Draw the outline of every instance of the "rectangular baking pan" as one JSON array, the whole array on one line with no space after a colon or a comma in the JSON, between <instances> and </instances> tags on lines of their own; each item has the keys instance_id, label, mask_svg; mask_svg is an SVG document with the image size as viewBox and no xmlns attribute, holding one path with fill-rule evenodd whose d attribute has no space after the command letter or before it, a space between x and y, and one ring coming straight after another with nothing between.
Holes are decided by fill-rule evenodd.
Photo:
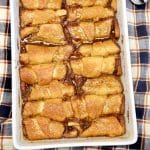
<instances>
[{"instance_id":1,"label":"rectangular baking pan","mask_svg":"<svg viewBox=\"0 0 150 150\"><path fill-rule=\"evenodd\" d=\"M11 42L12 50L11 48L12 56L12 124L13 140L14 146L18 149L39 149L50 148L63 147L86 146L100 146L123 145L127 145L135 143L137 140L137 125L136 120L135 109L132 80L130 54L128 36L127 20L126 11L126 1L124 0L118 0L118 8L117 17L119 22L120 30L121 35L120 36L119 44L121 48L121 57L123 74L121 78L124 87L125 101L125 121L126 131L125 135L118 137L108 138L110 137L100 137L78 138L67 139L49 140L43 140L32 142L28 140L23 137L22 126L22 118L21 114L22 110L22 102L20 94L20 86L19 71L18 73L19 67L19 56L20 50L19 45L20 41L19 32L19 0L10 0L11 20Z\"/></svg>"}]
</instances>

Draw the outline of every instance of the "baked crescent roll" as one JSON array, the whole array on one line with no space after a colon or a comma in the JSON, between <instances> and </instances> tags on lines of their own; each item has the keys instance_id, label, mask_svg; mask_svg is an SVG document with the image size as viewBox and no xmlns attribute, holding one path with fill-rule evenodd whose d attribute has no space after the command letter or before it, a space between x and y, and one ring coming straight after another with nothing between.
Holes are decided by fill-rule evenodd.
<instances>
[{"instance_id":1,"label":"baked crescent roll","mask_svg":"<svg viewBox=\"0 0 150 150\"><path fill-rule=\"evenodd\" d=\"M66 60L68 59L72 52L73 51L72 46L68 45L64 46L57 46L53 47L49 46L45 46L31 45L27 44L25 47L26 51L26 53L21 53L20 56L20 60L21 64L26 65L31 65L47 63L56 62Z\"/></svg>"},{"instance_id":2,"label":"baked crescent roll","mask_svg":"<svg viewBox=\"0 0 150 150\"><path fill-rule=\"evenodd\" d=\"M117 117L111 116L109 117L104 117L96 119L93 121L92 122L91 126L82 132L80 136L83 137L89 137L102 136L106 136L113 137L123 135L125 133L124 118L122 118L122 116L118 119Z\"/></svg>"},{"instance_id":3,"label":"baked crescent roll","mask_svg":"<svg viewBox=\"0 0 150 150\"><path fill-rule=\"evenodd\" d=\"M28 96L28 100L34 100L47 99L58 98L62 98L66 96L66 97L71 96L75 95L74 94L74 88L73 86L66 83L62 83L62 82L56 80L52 80L49 85L43 86L36 85L31 87L30 92Z\"/></svg>"},{"instance_id":4,"label":"baked crescent roll","mask_svg":"<svg viewBox=\"0 0 150 150\"><path fill-rule=\"evenodd\" d=\"M112 18L102 21L96 22L95 23L93 22L81 22L77 25L72 25L68 26L68 29L74 42L88 43L93 41L94 40L102 38L102 39L105 38L109 38L112 30L112 26L113 20Z\"/></svg>"},{"instance_id":5,"label":"baked crescent roll","mask_svg":"<svg viewBox=\"0 0 150 150\"><path fill-rule=\"evenodd\" d=\"M61 9L62 4L62 0L21 0L23 7L27 9L43 9L47 8L54 9Z\"/></svg>"},{"instance_id":6,"label":"baked crescent roll","mask_svg":"<svg viewBox=\"0 0 150 150\"><path fill-rule=\"evenodd\" d=\"M120 48L119 47L115 42L111 40L107 40L107 41L100 42L96 42L92 44L85 44L80 46L79 51L81 55L85 57L94 56L105 56L105 57L109 55L118 54L120 52Z\"/></svg>"},{"instance_id":7,"label":"baked crescent roll","mask_svg":"<svg viewBox=\"0 0 150 150\"><path fill-rule=\"evenodd\" d=\"M65 15L67 14L66 10L63 9L54 11L55 10L49 9L46 9L42 10L22 10L21 13L21 27L26 27L24 26L30 25L32 26L41 24L50 23L60 23Z\"/></svg>"},{"instance_id":8,"label":"baked crescent roll","mask_svg":"<svg viewBox=\"0 0 150 150\"><path fill-rule=\"evenodd\" d=\"M28 84L34 84L45 85L50 84L51 80L60 80L64 78L66 74L67 70L66 71L66 66L62 63L53 63L49 64L45 64L35 65L25 66L20 68L20 75L21 81L22 81Z\"/></svg>"},{"instance_id":9,"label":"baked crescent roll","mask_svg":"<svg viewBox=\"0 0 150 150\"><path fill-rule=\"evenodd\" d=\"M113 19L111 18L109 19L108 19L104 21L95 22L94 27L95 25L95 39L100 38L109 38L112 30L113 23Z\"/></svg>"},{"instance_id":10,"label":"baked crescent roll","mask_svg":"<svg viewBox=\"0 0 150 150\"><path fill-rule=\"evenodd\" d=\"M109 1L110 0L66 0L67 5L71 6L75 5L84 6L82 7L89 6L97 5L101 6L106 7Z\"/></svg>"},{"instance_id":11,"label":"baked crescent roll","mask_svg":"<svg viewBox=\"0 0 150 150\"><path fill-rule=\"evenodd\" d=\"M38 41L45 42L53 44L66 44L65 36L63 30L62 26L59 24L43 24L38 27L27 27L21 30L21 36L22 40L26 37L28 37L28 40L31 42L36 42Z\"/></svg>"},{"instance_id":12,"label":"baked crescent roll","mask_svg":"<svg viewBox=\"0 0 150 150\"><path fill-rule=\"evenodd\" d=\"M23 111L23 117L29 117L33 116L38 115L50 118L50 119L58 121L63 121L67 118L73 117L73 112L72 107L70 101L64 101L61 99L51 99L42 101L29 102L25 103Z\"/></svg>"},{"instance_id":13,"label":"baked crescent roll","mask_svg":"<svg viewBox=\"0 0 150 150\"><path fill-rule=\"evenodd\" d=\"M123 114L124 110L124 96L122 94L118 94L116 95L106 96L89 95L85 95L85 97L79 98L73 98L72 101L71 101L74 114L74 117L79 119L83 119L88 118L93 119L97 118L101 116L107 115L118 114Z\"/></svg>"},{"instance_id":14,"label":"baked crescent roll","mask_svg":"<svg viewBox=\"0 0 150 150\"><path fill-rule=\"evenodd\" d=\"M105 115L118 114L123 114L124 110L124 98L123 94L116 94L118 95L104 96L90 95L86 95L80 98L74 97L70 100L72 101L64 101L61 99L51 99L42 101L26 102L23 109L23 116L24 118L33 116L38 115L45 117L47 117L53 120L60 121L64 121L65 119L73 117L79 119L83 119L87 118L94 119L101 116Z\"/></svg>"},{"instance_id":15,"label":"baked crescent roll","mask_svg":"<svg viewBox=\"0 0 150 150\"><path fill-rule=\"evenodd\" d=\"M115 65L116 61L116 57L114 56L109 56L107 57L84 57L80 59L75 60L71 60L71 67L73 71L74 74L82 76L91 78L98 77L102 74L113 74L115 72L116 64Z\"/></svg>"},{"instance_id":16,"label":"baked crescent roll","mask_svg":"<svg viewBox=\"0 0 150 150\"><path fill-rule=\"evenodd\" d=\"M67 118L73 117L74 113L73 115L73 110L71 104L71 102L69 101L64 101L61 99L48 99L50 100L36 101L26 102L23 109L23 117L25 118L38 115L45 117L49 117L47 118L58 121L63 121Z\"/></svg>"},{"instance_id":17,"label":"baked crescent roll","mask_svg":"<svg viewBox=\"0 0 150 150\"><path fill-rule=\"evenodd\" d=\"M35 140L50 139L54 139L61 138L63 135L63 133L65 129L63 124L59 122L49 120L48 118L43 118L45 117L36 116L38 117L28 118L24 119L23 121L24 129L24 133L29 140Z\"/></svg>"},{"instance_id":18,"label":"baked crescent roll","mask_svg":"<svg viewBox=\"0 0 150 150\"><path fill-rule=\"evenodd\" d=\"M75 20L86 21L90 20L93 21L99 21L97 20L102 19L110 17L114 17L115 13L114 13L113 9L109 8L105 8L100 6L93 6L91 7L75 8L70 8L68 11L68 16L67 20L70 21L77 21Z\"/></svg>"},{"instance_id":19,"label":"baked crescent roll","mask_svg":"<svg viewBox=\"0 0 150 150\"><path fill-rule=\"evenodd\" d=\"M36 117L23 119L24 131L24 133L29 140L51 139L66 137L64 132L65 130L65 128L63 124L59 122L49 120L48 118L38 116ZM80 124L73 122L69 122L67 127L66 128L70 126L70 127L74 127L80 134L79 136L82 137L104 136L106 136L113 137L122 135L125 131L124 118L121 116L116 117L114 116L110 116L108 117L104 117L98 118L92 121L90 126L85 129L82 129L80 125ZM77 134L75 132L75 136L71 136L76 138Z\"/></svg>"},{"instance_id":20,"label":"baked crescent roll","mask_svg":"<svg viewBox=\"0 0 150 150\"><path fill-rule=\"evenodd\" d=\"M92 79L87 79L87 80L83 86L82 88L86 95L87 94L101 95L105 95L116 94L121 93L123 90L121 83L115 76L111 75L104 75L98 78Z\"/></svg>"}]
</instances>

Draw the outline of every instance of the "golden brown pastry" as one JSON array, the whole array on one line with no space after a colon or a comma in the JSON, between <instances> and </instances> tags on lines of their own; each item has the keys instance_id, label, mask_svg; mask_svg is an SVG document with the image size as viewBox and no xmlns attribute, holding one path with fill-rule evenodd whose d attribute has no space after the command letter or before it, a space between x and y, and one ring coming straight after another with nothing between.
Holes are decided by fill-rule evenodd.
<instances>
[{"instance_id":1,"label":"golden brown pastry","mask_svg":"<svg viewBox=\"0 0 150 150\"><path fill-rule=\"evenodd\" d=\"M109 38L110 36L113 24L113 19L111 18L109 19L108 19L104 21L100 21L95 23L95 36L96 40L98 38Z\"/></svg>"},{"instance_id":2,"label":"golden brown pastry","mask_svg":"<svg viewBox=\"0 0 150 150\"><path fill-rule=\"evenodd\" d=\"M24 26L30 25L32 26L41 24L50 23L60 23L65 15L67 14L66 10L63 9L55 11L50 9L46 9L44 10L22 10L21 13L21 27L26 27Z\"/></svg>"},{"instance_id":3,"label":"golden brown pastry","mask_svg":"<svg viewBox=\"0 0 150 150\"><path fill-rule=\"evenodd\" d=\"M41 101L29 102L25 103L23 111L23 117L29 117L33 116L38 115L50 118L50 119L58 121L63 121L67 118L69 118L73 116L73 112L71 104L69 101L64 101L61 99L50 99L48 100Z\"/></svg>"},{"instance_id":4,"label":"golden brown pastry","mask_svg":"<svg viewBox=\"0 0 150 150\"><path fill-rule=\"evenodd\" d=\"M85 44L80 46L79 51L81 55L85 57L94 56L106 56L110 55L117 54L120 52L120 48L119 47L115 42L111 40L107 40L107 41L100 42L96 42L92 44Z\"/></svg>"},{"instance_id":5,"label":"golden brown pastry","mask_svg":"<svg viewBox=\"0 0 150 150\"><path fill-rule=\"evenodd\" d=\"M30 92L28 98L28 100L35 100L48 99L55 98L53 99L57 98L61 98L71 96L75 95L74 94L74 88L73 86L66 83L62 83L62 82L56 80L52 80L49 85L43 86L36 85L32 87L31 86Z\"/></svg>"},{"instance_id":6,"label":"golden brown pastry","mask_svg":"<svg viewBox=\"0 0 150 150\"><path fill-rule=\"evenodd\" d=\"M59 24L43 24L42 26L41 24L39 28L35 27L27 27L21 30L21 36L23 40L25 38L23 37L28 37L29 41L31 42L35 42L40 41L49 43L54 44L66 44L65 37L62 26ZM32 35L29 37L27 36Z\"/></svg>"},{"instance_id":7,"label":"golden brown pastry","mask_svg":"<svg viewBox=\"0 0 150 150\"><path fill-rule=\"evenodd\" d=\"M61 9L62 4L62 0L21 0L23 7L27 9L43 9L47 8L54 9Z\"/></svg>"},{"instance_id":8,"label":"golden brown pastry","mask_svg":"<svg viewBox=\"0 0 150 150\"><path fill-rule=\"evenodd\" d=\"M33 140L48 139L54 139L61 138L63 135L63 133L65 129L63 124L59 122L49 120L48 118L43 118L45 117L36 116L38 117L31 118L27 118L23 120L24 129L26 136L29 140Z\"/></svg>"},{"instance_id":9,"label":"golden brown pastry","mask_svg":"<svg viewBox=\"0 0 150 150\"><path fill-rule=\"evenodd\" d=\"M110 0L66 0L67 5L71 6L76 5L83 6L83 7L87 6L91 6L96 5L103 6L103 7L107 6L107 5L109 1Z\"/></svg>"},{"instance_id":10,"label":"golden brown pastry","mask_svg":"<svg viewBox=\"0 0 150 150\"><path fill-rule=\"evenodd\" d=\"M51 80L60 80L64 78L65 78L66 72L67 72L66 67L63 63L50 63L52 64L47 64L33 65L22 67L20 69L20 75L21 81L22 81L28 84L33 84L46 85L50 84Z\"/></svg>"},{"instance_id":11,"label":"golden brown pastry","mask_svg":"<svg viewBox=\"0 0 150 150\"><path fill-rule=\"evenodd\" d=\"M77 42L85 43L88 42L92 42L94 40L95 36L95 31L94 33L95 27L95 26L93 22L81 22L79 25L69 26L68 25L68 29L73 40L74 43L74 41Z\"/></svg>"},{"instance_id":12,"label":"golden brown pastry","mask_svg":"<svg viewBox=\"0 0 150 150\"><path fill-rule=\"evenodd\" d=\"M98 77L102 74L113 74L115 70L116 67L115 63L116 57L114 56L110 56L106 57L84 57L80 59L75 60L71 60L71 67L73 71L74 74L82 76L91 78Z\"/></svg>"},{"instance_id":13,"label":"golden brown pastry","mask_svg":"<svg viewBox=\"0 0 150 150\"><path fill-rule=\"evenodd\" d=\"M32 65L45 63L49 63L58 61L67 60L71 54L73 50L72 48L73 47L69 45L63 46L57 46L53 47L49 46L45 46L31 45L27 44L25 47L26 51L26 53L21 53L20 56L20 60L21 64L28 65L26 64Z\"/></svg>"},{"instance_id":14,"label":"golden brown pastry","mask_svg":"<svg viewBox=\"0 0 150 150\"><path fill-rule=\"evenodd\" d=\"M115 38L119 38L120 36L120 31L118 19L117 21L115 18L114 23L114 30Z\"/></svg>"},{"instance_id":15,"label":"golden brown pastry","mask_svg":"<svg viewBox=\"0 0 150 150\"><path fill-rule=\"evenodd\" d=\"M77 21L75 20L86 21L90 20L93 21L99 21L97 20L102 19L110 17L114 17L114 12L113 10L109 8L105 8L100 6L94 6L90 7L76 8L70 8L68 11L68 21Z\"/></svg>"},{"instance_id":16,"label":"golden brown pastry","mask_svg":"<svg viewBox=\"0 0 150 150\"><path fill-rule=\"evenodd\" d=\"M21 29L20 32L21 39L23 39L30 35L32 35L34 33L38 32L38 27L28 27Z\"/></svg>"},{"instance_id":17,"label":"golden brown pastry","mask_svg":"<svg viewBox=\"0 0 150 150\"><path fill-rule=\"evenodd\" d=\"M85 93L88 94L100 95L104 95L117 94L122 92L123 90L121 83L115 76L111 75L104 75L98 78L92 79L87 79L87 80L83 86L82 88Z\"/></svg>"},{"instance_id":18,"label":"golden brown pastry","mask_svg":"<svg viewBox=\"0 0 150 150\"><path fill-rule=\"evenodd\" d=\"M112 18L102 21L100 21L95 23L91 22L82 22L78 24L80 25L76 25L72 26L73 25L68 26L68 29L70 33L73 40L74 41L76 42L87 43L91 42L96 39L105 38L109 38L111 33L113 20Z\"/></svg>"},{"instance_id":19,"label":"golden brown pastry","mask_svg":"<svg viewBox=\"0 0 150 150\"><path fill-rule=\"evenodd\" d=\"M82 119L87 118L94 119L101 116L105 115L116 114L122 114L124 111L124 98L122 94L116 94L118 95L104 96L90 95L86 95L80 98L74 97L73 97L71 101L64 101L61 99L51 99L42 101L28 102L25 103L23 111L23 117L29 117L37 115L43 116L58 121L63 121L68 118L74 117L75 118Z\"/></svg>"},{"instance_id":20,"label":"golden brown pastry","mask_svg":"<svg viewBox=\"0 0 150 150\"><path fill-rule=\"evenodd\" d=\"M96 119L93 121L92 122L91 126L84 131L82 132L80 136L82 137L86 137L101 136L107 136L112 137L119 136L125 133L124 120L123 118L119 119L117 117L111 116L109 117L104 117Z\"/></svg>"},{"instance_id":21,"label":"golden brown pastry","mask_svg":"<svg viewBox=\"0 0 150 150\"><path fill-rule=\"evenodd\" d=\"M86 97L78 98L73 98L72 101L71 101L74 114L74 117L79 119L83 119L88 118L93 119L97 118L101 116L115 114L122 114L124 111L124 105L123 96L122 94L118 94L118 95L105 96L89 95L84 96Z\"/></svg>"},{"instance_id":22,"label":"golden brown pastry","mask_svg":"<svg viewBox=\"0 0 150 150\"><path fill-rule=\"evenodd\" d=\"M117 11L117 0L112 0L111 3L111 7L115 10L113 11Z\"/></svg>"}]
</instances>

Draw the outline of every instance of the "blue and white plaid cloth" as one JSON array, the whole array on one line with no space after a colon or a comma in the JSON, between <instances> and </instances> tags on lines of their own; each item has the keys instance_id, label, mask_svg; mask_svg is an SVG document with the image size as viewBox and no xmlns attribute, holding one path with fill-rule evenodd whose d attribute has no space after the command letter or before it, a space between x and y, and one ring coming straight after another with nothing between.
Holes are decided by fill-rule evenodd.
<instances>
[{"instance_id":1,"label":"blue and white plaid cloth","mask_svg":"<svg viewBox=\"0 0 150 150\"><path fill-rule=\"evenodd\" d=\"M90 150L104 149L111 150L124 150L128 149L143 150L150 150L150 0L146 5L138 6L133 5L129 0L127 0L127 12L129 32L130 46L132 64L132 68L134 88L135 99L136 107L136 111L138 126L138 140L135 144L128 146L103 147L91 147L69 148L64 148L64 150L72 149L75 150L85 150L83 149ZM10 35L10 19L9 4L9 0L0 0L0 150L10 150L15 149L13 146L12 140L11 117L11 58Z\"/></svg>"}]
</instances>

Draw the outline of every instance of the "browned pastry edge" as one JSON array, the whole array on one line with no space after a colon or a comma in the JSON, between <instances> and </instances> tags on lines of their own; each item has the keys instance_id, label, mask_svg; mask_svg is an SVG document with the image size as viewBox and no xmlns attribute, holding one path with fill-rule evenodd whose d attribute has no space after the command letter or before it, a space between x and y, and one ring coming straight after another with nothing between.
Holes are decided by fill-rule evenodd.
<instances>
[{"instance_id":1,"label":"browned pastry edge","mask_svg":"<svg viewBox=\"0 0 150 150\"><path fill-rule=\"evenodd\" d=\"M119 24L117 19L114 19L114 30L115 38L118 39L119 39L120 35L120 31Z\"/></svg>"},{"instance_id":2,"label":"browned pastry edge","mask_svg":"<svg viewBox=\"0 0 150 150\"><path fill-rule=\"evenodd\" d=\"M125 134L126 130L125 121L125 117L122 115L118 115L117 117L120 123L123 127L124 129L124 133L122 134Z\"/></svg>"},{"instance_id":3,"label":"browned pastry edge","mask_svg":"<svg viewBox=\"0 0 150 150\"><path fill-rule=\"evenodd\" d=\"M120 109L120 111L121 109L120 114L123 115L125 111L125 95L123 93L122 104Z\"/></svg>"},{"instance_id":4,"label":"browned pastry edge","mask_svg":"<svg viewBox=\"0 0 150 150\"><path fill-rule=\"evenodd\" d=\"M116 61L114 75L120 76L121 74L122 76L122 71L121 62L121 58L119 57L115 59L117 60Z\"/></svg>"},{"instance_id":5,"label":"browned pastry edge","mask_svg":"<svg viewBox=\"0 0 150 150\"><path fill-rule=\"evenodd\" d=\"M24 42L24 40L28 40L28 38L37 33L39 29L39 26L27 26L23 28L20 28L20 32L21 42ZM32 30L35 30L30 33L25 35L24 33L23 35L23 31L27 30L28 29L31 28L36 28ZM30 42L29 40L28 42Z\"/></svg>"},{"instance_id":6,"label":"browned pastry edge","mask_svg":"<svg viewBox=\"0 0 150 150\"><path fill-rule=\"evenodd\" d=\"M29 93L30 95L30 90L31 90L29 85L23 82L21 82L20 85L21 90L21 94L23 101L27 101L28 99Z\"/></svg>"},{"instance_id":7,"label":"browned pastry edge","mask_svg":"<svg viewBox=\"0 0 150 150\"><path fill-rule=\"evenodd\" d=\"M115 23L114 25L115 21L116 19L117 21L116 17L107 17L109 18L101 19L99 21L93 22L96 23L100 21L102 21L100 22L105 21L111 19L112 19L111 30L109 35L108 36L104 36L100 38L95 38L92 42L88 41L90 42L85 42L86 44L90 43L91 44L95 42L107 40L111 38L112 39L116 39L114 38L118 39L115 37L115 30L114 32L115 26L114 27ZM71 40L71 41L74 41L73 40L77 42L77 44L75 44L72 42L72 44L76 46L74 47L78 47L82 44L84 44L84 41L83 43L79 41L81 40L79 39L74 38L76 37L72 37L70 32L69 32ZM67 27L66 27L68 31L68 27L71 27L78 26L80 22L75 21L69 22L67 20ZM89 21L82 21L85 22L91 22ZM118 28L119 30L119 25Z\"/></svg>"}]
</instances>

